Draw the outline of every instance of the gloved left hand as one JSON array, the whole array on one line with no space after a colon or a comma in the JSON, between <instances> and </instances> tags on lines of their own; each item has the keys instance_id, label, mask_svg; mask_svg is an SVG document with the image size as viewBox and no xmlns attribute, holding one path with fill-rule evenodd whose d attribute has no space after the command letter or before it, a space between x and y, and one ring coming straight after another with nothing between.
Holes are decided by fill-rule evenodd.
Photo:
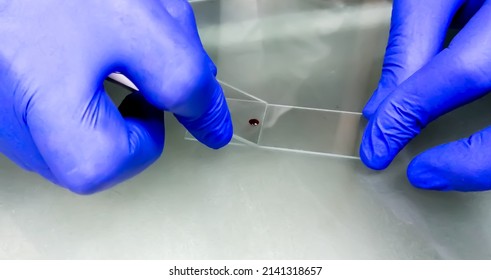
<instances>
[{"instance_id":1,"label":"gloved left hand","mask_svg":"<svg viewBox=\"0 0 491 280\"><path fill-rule=\"evenodd\" d=\"M386 53L381 81L378 88L366 106L363 113L369 120L359 153L365 165L378 170L386 168L401 149L429 123L443 114L472 101L491 91L491 1L477 0L394 0L390 37ZM470 138L442 145L429 150L416 157L409 165L407 173L412 184L421 188L435 190L479 191L491 189L491 127L472 135ZM451 23L464 26L447 49L442 49L445 36Z\"/></svg>"},{"instance_id":2,"label":"gloved left hand","mask_svg":"<svg viewBox=\"0 0 491 280\"><path fill-rule=\"evenodd\" d=\"M149 0L143 1L121 0L115 1L81 0L66 1L62 0L7 0L0 3L0 151L19 165L44 177L76 193L89 194L108 188L140 172L160 156L164 143L164 126L162 110L173 112L181 123L201 142L212 148L220 148L230 141L232 134L231 120L222 90L215 77L216 69L201 45L190 4L185 0ZM134 82L141 92L129 96L118 110L104 91L103 82L107 75L116 71L124 74Z\"/></svg>"}]
</instances>

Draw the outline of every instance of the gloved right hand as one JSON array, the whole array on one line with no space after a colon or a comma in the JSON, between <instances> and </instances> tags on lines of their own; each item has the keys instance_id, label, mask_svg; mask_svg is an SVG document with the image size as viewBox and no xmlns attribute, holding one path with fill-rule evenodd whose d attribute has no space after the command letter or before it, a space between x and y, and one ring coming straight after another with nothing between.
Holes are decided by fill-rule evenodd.
<instances>
[{"instance_id":1,"label":"gloved right hand","mask_svg":"<svg viewBox=\"0 0 491 280\"><path fill-rule=\"evenodd\" d=\"M23 168L36 172L55 183L79 194L88 194L105 189L140 172L158 158L162 151L164 142L164 127L162 110L173 112L181 123L201 142L212 148L219 148L228 143L232 135L232 125L222 90L215 78L216 69L201 45L190 5L186 0L108 1L88 0L60 1L0 0L0 33L2 37L0 48L0 151ZM116 71L124 74L134 82L141 92L129 96L118 111L104 91L102 84L107 75Z\"/></svg>"},{"instance_id":2,"label":"gloved right hand","mask_svg":"<svg viewBox=\"0 0 491 280\"><path fill-rule=\"evenodd\" d=\"M363 114L369 119L360 150L361 159L367 166L378 170L386 168L401 149L428 124L442 115L452 110L477 99L491 91L491 0L395 0L389 42L386 53L381 81L378 88L364 109ZM487 128L467 138L435 147L419 155L410 163L407 173L411 183L420 188L433 190L478 191L491 189L491 128ZM448 28L452 22L463 27L447 48L443 49L443 44Z\"/></svg>"}]
</instances>

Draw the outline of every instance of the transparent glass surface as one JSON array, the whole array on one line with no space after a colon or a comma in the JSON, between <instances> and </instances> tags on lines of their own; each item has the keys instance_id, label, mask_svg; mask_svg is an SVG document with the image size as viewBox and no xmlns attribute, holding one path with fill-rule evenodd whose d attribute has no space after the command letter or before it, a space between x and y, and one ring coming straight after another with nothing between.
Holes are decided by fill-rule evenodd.
<instances>
[{"instance_id":1,"label":"transparent glass surface","mask_svg":"<svg viewBox=\"0 0 491 280\"><path fill-rule=\"evenodd\" d=\"M269 105L261 101L226 99L231 113L234 130L234 137L231 144L248 145L255 148L272 149L288 152L297 152L339 157L359 158L359 147L365 121L359 113L344 112L277 105ZM185 137L189 140L197 140L187 131Z\"/></svg>"},{"instance_id":2,"label":"transparent glass surface","mask_svg":"<svg viewBox=\"0 0 491 280\"><path fill-rule=\"evenodd\" d=\"M491 95L442 117L430 125L398 156L387 170L378 173L368 169L355 157L337 157L262 148L247 144L231 145L217 151L206 148L198 142L184 140L185 130L170 114L166 114L166 146L162 157L140 175L109 190L93 196L77 196L17 167L5 158L0 156L0 258L43 259L89 258L112 259L346 259L491 259L491 193L447 193L420 191L411 187L406 177L406 166L414 156L433 146L466 136L491 124ZM358 114L375 86L386 41L391 5L386 1L258 0L222 0L193 3L205 45L219 68L219 77L228 93L231 110L241 109L244 115L233 113L245 127L252 107L260 113L259 98L272 106L261 123L262 135L250 132L250 140L266 145L280 143L301 151L307 143L310 150L354 155L362 123ZM107 83L108 94L118 103L129 91ZM327 141L334 150L327 151L322 141ZM248 107L238 101L250 101L254 106ZM318 130L313 134L310 126Z\"/></svg>"},{"instance_id":3,"label":"transparent glass surface","mask_svg":"<svg viewBox=\"0 0 491 280\"><path fill-rule=\"evenodd\" d=\"M266 147L304 152L316 153L337 156L358 157L359 146L361 138L363 120L360 114L320 110L314 110L301 108L281 106L278 105L274 106L270 105L267 110L259 141L259 145Z\"/></svg>"}]
</instances>

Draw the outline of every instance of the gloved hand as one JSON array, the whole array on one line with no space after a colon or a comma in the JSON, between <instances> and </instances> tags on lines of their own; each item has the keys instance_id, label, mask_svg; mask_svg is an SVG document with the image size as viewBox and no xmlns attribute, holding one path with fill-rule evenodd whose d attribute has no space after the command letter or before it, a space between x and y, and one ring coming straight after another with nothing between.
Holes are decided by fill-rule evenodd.
<instances>
[{"instance_id":1,"label":"gloved hand","mask_svg":"<svg viewBox=\"0 0 491 280\"><path fill-rule=\"evenodd\" d=\"M221 88L215 79L216 69L200 43L191 7L186 0L107 1L91 0L64 1L60 0L3 0L0 4L0 151L25 169L37 172L51 181L79 194L88 194L105 189L140 172L160 156L164 143L164 126L162 109L173 112L181 123L201 142L212 148L219 148L228 143L232 135L231 121ZM130 95L117 110L103 88L103 81L108 74L118 71L122 73L134 82L141 92Z\"/></svg>"},{"instance_id":2,"label":"gloved hand","mask_svg":"<svg viewBox=\"0 0 491 280\"><path fill-rule=\"evenodd\" d=\"M360 150L361 159L369 167L379 170L387 167L399 151L429 123L445 113L474 100L491 91L491 1L478 0L474 1L456 0L394 0L390 37L385 58L382 76L378 88L365 107L363 113L369 119ZM423 189L440 190L478 191L491 189L491 128L487 128L465 139L435 147L417 156L409 165L407 175L412 184ZM448 28L452 23L463 27L447 49L442 49L444 38Z\"/></svg>"}]
</instances>

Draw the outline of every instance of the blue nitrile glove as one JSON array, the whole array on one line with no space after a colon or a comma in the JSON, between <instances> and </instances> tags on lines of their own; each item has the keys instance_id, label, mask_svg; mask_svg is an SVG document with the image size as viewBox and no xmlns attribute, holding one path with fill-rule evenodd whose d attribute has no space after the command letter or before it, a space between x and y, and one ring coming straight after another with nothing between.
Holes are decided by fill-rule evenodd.
<instances>
[{"instance_id":1,"label":"blue nitrile glove","mask_svg":"<svg viewBox=\"0 0 491 280\"><path fill-rule=\"evenodd\" d=\"M162 110L173 112L184 126L201 142L212 148L219 148L228 143L232 135L231 121L221 88L215 79L216 69L200 43L191 7L186 0L107 1L91 0L64 1L60 0L0 0L0 151L24 168L38 173L50 180L76 193L88 194L105 189L140 172L160 156L164 143L164 126ZM131 94L117 110L103 88L103 82L108 73L119 71L133 81L142 93Z\"/></svg>"},{"instance_id":2,"label":"blue nitrile glove","mask_svg":"<svg viewBox=\"0 0 491 280\"><path fill-rule=\"evenodd\" d=\"M363 113L369 119L360 150L361 159L369 167L379 170L387 167L399 151L429 123L445 113L474 100L491 91L491 1L439 0L395 0L394 4L390 37L385 58L382 77L378 88L366 106ZM409 165L407 173L411 184L424 189L468 191L478 191L491 189L491 128L487 128L465 139L442 145L429 150L416 157ZM452 24L463 27L448 48L441 50L447 28Z\"/></svg>"}]
</instances>

